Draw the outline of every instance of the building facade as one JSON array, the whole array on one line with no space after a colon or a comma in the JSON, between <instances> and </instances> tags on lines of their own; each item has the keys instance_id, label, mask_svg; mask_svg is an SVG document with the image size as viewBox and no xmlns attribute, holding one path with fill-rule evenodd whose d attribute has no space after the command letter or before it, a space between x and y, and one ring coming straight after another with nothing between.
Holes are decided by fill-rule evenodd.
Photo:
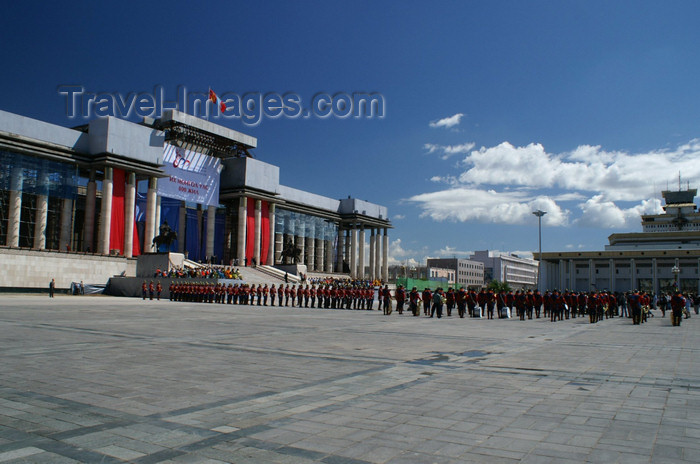
<instances>
[{"instance_id":1,"label":"building facade","mask_svg":"<svg viewBox=\"0 0 700 464\"><path fill-rule=\"evenodd\" d=\"M694 200L696 189L675 192L667 191L661 192L666 202L663 215L642 215L643 233L612 234L604 251L578 252L552 252L542 253L542 274L541 289L570 289L580 292L604 290L624 292L636 289L655 293L672 291L676 286L685 292L696 294L700 293L700 222Z\"/></svg>"},{"instance_id":2,"label":"building facade","mask_svg":"<svg viewBox=\"0 0 700 464\"><path fill-rule=\"evenodd\" d=\"M231 263L281 264L285 249L310 271L349 273L353 278L387 278L389 221L386 207L353 198L334 199L279 184L279 167L254 159L251 154L258 141L253 137L172 109L156 120L148 119L139 124L111 117L96 119L81 127L68 128L0 111L0 248L16 250L48 251L130 259L145 252L157 251L152 242L165 222L178 236L168 250L186 253L191 260Z\"/></svg>"},{"instance_id":3,"label":"building facade","mask_svg":"<svg viewBox=\"0 0 700 464\"><path fill-rule=\"evenodd\" d=\"M439 268L452 270L455 273L456 287L466 287L481 288L484 284L484 265L480 262L467 259L451 258L429 258L427 261L427 268Z\"/></svg>"},{"instance_id":4,"label":"building facade","mask_svg":"<svg viewBox=\"0 0 700 464\"><path fill-rule=\"evenodd\" d=\"M470 256L470 260L483 263L484 269L484 279L486 284L493 280L497 280L500 282L508 283L512 289L536 289L539 269L539 263L532 259L522 258L513 254L495 253L484 250L475 252Z\"/></svg>"}]
</instances>

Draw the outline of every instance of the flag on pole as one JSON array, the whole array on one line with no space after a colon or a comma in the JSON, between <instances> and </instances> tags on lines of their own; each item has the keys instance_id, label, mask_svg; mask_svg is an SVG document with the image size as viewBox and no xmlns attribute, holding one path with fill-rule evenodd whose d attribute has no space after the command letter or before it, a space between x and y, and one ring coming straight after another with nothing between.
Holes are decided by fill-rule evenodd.
<instances>
[{"instance_id":1,"label":"flag on pole","mask_svg":"<svg viewBox=\"0 0 700 464\"><path fill-rule=\"evenodd\" d=\"M226 106L224 102L219 99L219 98L214 91L210 89L209 92L209 99L216 105L217 105L222 113L226 111Z\"/></svg>"}]
</instances>

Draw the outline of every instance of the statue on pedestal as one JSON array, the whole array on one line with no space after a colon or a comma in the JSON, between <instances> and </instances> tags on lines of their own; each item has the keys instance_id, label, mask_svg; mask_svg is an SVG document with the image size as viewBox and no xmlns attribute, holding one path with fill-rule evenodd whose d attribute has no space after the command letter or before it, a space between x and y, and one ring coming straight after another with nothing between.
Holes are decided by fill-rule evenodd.
<instances>
[{"instance_id":1,"label":"statue on pedestal","mask_svg":"<svg viewBox=\"0 0 700 464\"><path fill-rule=\"evenodd\" d=\"M174 230L173 231L165 220L159 229L159 235L153 238L152 247L158 252L168 252L173 241L177 240L177 234Z\"/></svg>"}]
</instances>

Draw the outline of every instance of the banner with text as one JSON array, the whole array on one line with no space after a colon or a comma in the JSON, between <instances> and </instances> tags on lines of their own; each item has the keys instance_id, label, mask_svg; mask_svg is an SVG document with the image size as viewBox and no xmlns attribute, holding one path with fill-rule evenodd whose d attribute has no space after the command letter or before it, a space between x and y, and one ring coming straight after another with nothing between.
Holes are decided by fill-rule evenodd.
<instances>
[{"instance_id":1,"label":"banner with text","mask_svg":"<svg viewBox=\"0 0 700 464\"><path fill-rule=\"evenodd\" d=\"M164 164L163 169L170 177L159 179L157 193L161 196L209 206L219 204L219 182L222 166L219 158L209 156L172 145L166 144L164 150Z\"/></svg>"}]
</instances>

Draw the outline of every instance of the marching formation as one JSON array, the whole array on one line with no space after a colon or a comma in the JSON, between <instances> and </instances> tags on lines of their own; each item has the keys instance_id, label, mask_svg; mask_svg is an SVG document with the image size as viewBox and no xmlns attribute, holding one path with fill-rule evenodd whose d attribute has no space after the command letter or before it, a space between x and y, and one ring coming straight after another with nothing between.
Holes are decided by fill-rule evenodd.
<instances>
[{"instance_id":1,"label":"marching formation","mask_svg":"<svg viewBox=\"0 0 700 464\"><path fill-rule=\"evenodd\" d=\"M310 285L282 284L278 286L265 284L252 285L244 284L176 283L170 283L170 301L178 301L265 306L284 306L312 308L339 309L363 309L372 310L375 294L374 288L370 286L352 286Z\"/></svg>"},{"instance_id":2,"label":"marching formation","mask_svg":"<svg viewBox=\"0 0 700 464\"><path fill-rule=\"evenodd\" d=\"M606 291L597 292L545 291L543 295L537 290L495 291L488 289L446 289L438 288L433 291L427 288L420 292L415 286L409 293L400 284L393 293L387 285L375 289L375 283L343 281L315 284L230 284L199 282L173 282L169 285L169 300L175 301L244 305L340 309L373 310L375 299L379 300L377 310L383 310L384 315L391 315L395 308L400 316L405 311L417 317L422 313L428 317L451 317L453 312L462 319L468 314L470 318L517 318L522 321L547 317L552 322L585 317L592 323L615 317L628 317L637 325L646 322L648 317L654 317L650 310L658 306L664 318L667 306L671 311L671 318L673 326L679 326L684 312L689 317L686 306L693 301L691 296L689 301L679 292L659 300L644 292L611 293ZM147 284L144 280L142 287L142 298L160 299L162 288L160 282Z\"/></svg>"}]
</instances>

